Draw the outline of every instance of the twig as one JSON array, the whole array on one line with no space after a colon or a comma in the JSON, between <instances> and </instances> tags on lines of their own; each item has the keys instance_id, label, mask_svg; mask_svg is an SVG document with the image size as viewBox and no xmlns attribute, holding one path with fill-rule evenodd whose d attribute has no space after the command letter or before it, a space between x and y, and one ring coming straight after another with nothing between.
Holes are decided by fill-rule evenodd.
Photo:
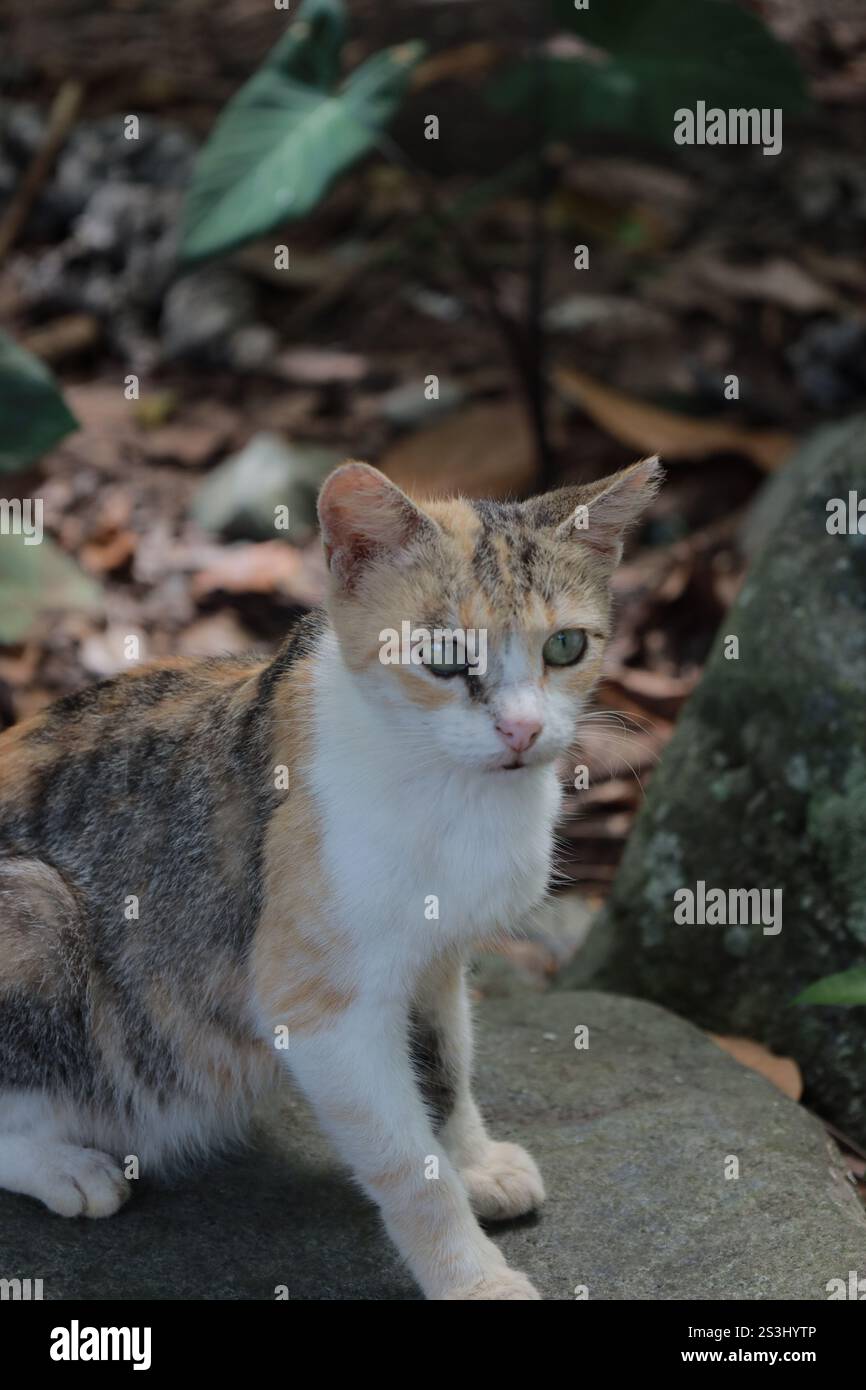
<instances>
[{"instance_id":1,"label":"twig","mask_svg":"<svg viewBox=\"0 0 866 1390\"><path fill-rule=\"evenodd\" d=\"M828 1133L851 1152L860 1158L866 1160L866 1150L848 1135L839 1129L825 1118L807 1107L804 1107L821 1123Z\"/></svg>"},{"instance_id":2,"label":"twig","mask_svg":"<svg viewBox=\"0 0 866 1390\"><path fill-rule=\"evenodd\" d=\"M100 338L101 326L97 318L89 314L77 313L63 316L23 336L20 344L33 355L50 364L57 363L84 351L93 346Z\"/></svg>"},{"instance_id":3,"label":"twig","mask_svg":"<svg viewBox=\"0 0 866 1390\"><path fill-rule=\"evenodd\" d=\"M383 154L406 171L415 181L420 191L429 216L450 238L466 275L480 290L489 316L500 334L524 393L536 440L539 473L544 474L547 469L543 425L540 433L536 383L536 366L523 327L508 316L500 306L496 283L487 265L477 256L471 243L440 198L438 189L430 175L413 161L385 132L377 136L377 144Z\"/></svg>"},{"instance_id":4,"label":"twig","mask_svg":"<svg viewBox=\"0 0 866 1390\"><path fill-rule=\"evenodd\" d=\"M545 205L548 189L548 169L545 153L547 122L547 87L546 64L543 42L546 21L545 8L539 5L536 11L539 22L533 71L533 147L535 159L535 185L533 201L531 252L528 280L526 336L528 349L528 362L532 373L530 395L540 463L539 490L545 490L553 484L553 459L548 432L546 352L546 338L544 320L547 253L545 225Z\"/></svg>"},{"instance_id":5,"label":"twig","mask_svg":"<svg viewBox=\"0 0 866 1390\"><path fill-rule=\"evenodd\" d=\"M83 93L83 84L71 79L62 84L52 106L45 137L20 183L0 223L0 261L2 261L14 243L44 182L47 178L77 116Z\"/></svg>"}]
</instances>

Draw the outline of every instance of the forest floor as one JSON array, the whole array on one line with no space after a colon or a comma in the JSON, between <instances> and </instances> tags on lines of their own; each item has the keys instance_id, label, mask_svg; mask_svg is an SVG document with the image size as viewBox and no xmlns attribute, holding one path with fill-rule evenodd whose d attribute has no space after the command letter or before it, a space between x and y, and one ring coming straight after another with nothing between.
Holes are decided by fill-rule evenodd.
<instances>
[{"instance_id":1,"label":"forest floor","mask_svg":"<svg viewBox=\"0 0 866 1390\"><path fill-rule=\"evenodd\" d=\"M291 245L291 272L274 272L272 239L178 281L173 260L182 198L196 150L222 105L279 35L285 18L258 0L182 0L169 8L127 0L58 9L50 0L11 0L2 19L6 100L0 116L0 192L12 198L45 142L51 102L81 83L81 104L0 269L0 314L16 338L54 368L81 428L45 458L42 486L47 533L90 581L86 589L64 579L66 612L38 588L16 591L14 637L0 625L0 722L24 718L58 695L123 668L125 637L138 634L146 657L273 648L296 614L321 596L323 574L310 511L316 477L345 456L369 458L404 483L521 496L537 487L533 441L504 346L447 240L431 232L417 180L401 169L371 160L340 182L310 219L275 236ZM595 905L607 892L644 789L743 576L739 523L767 471L782 464L801 435L866 401L866 92L866 15L859 3L756 5L800 55L817 103L816 119L790 133L777 159L752 151L683 151L680 158L598 137L556 152L557 186L544 205L552 482L595 478L661 446L669 471L666 487L616 577L617 627L597 705L611 717L588 726L584 747L590 787L568 797L563 874ZM410 143L424 109L474 113L456 142L466 159L442 173L456 146L428 153L441 196L451 206L497 169L496 140L473 143L479 87L508 41L485 42L485 6L438 5L452 27L438 29L398 137ZM289 540L264 539L243 500L213 496L214 469L264 431L290 445L299 493ZM520 187L484 201L463 227L492 269L500 310L522 313L532 225L532 203ZM390 15L357 3L351 57L413 33L432 8L407 6ZM141 113L140 139L123 139L122 116ZM590 268L575 270L573 247L591 244ZM424 380L439 377L439 400L425 400ZM738 377L739 399L725 399L724 380ZM140 381L138 399L127 399L130 373Z\"/></svg>"}]
</instances>

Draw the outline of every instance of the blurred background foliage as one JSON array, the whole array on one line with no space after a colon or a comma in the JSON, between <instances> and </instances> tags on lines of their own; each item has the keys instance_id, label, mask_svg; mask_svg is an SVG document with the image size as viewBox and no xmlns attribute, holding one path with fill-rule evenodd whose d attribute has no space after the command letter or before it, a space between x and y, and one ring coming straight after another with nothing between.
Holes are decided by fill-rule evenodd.
<instances>
[{"instance_id":1,"label":"blurred background foliage","mask_svg":"<svg viewBox=\"0 0 866 1390\"><path fill-rule=\"evenodd\" d=\"M283 10L266 0L10 0L0 16L0 466L6 498L44 498L46 544L28 548L0 536L0 726L25 717L59 694L123 668L123 637L135 631L147 657L270 648L323 589L313 504L321 477L348 454L371 459L407 487L509 497L611 471L643 452L663 452L670 479L617 577L618 627L599 701L609 715L586 734L590 787L570 798L566 865L592 908L607 893L643 790L745 573L742 524L752 497L809 430L866 404L866 8L857 0L598 0L581 10L569 0L306 1ZM674 111L697 104L783 109L783 151L769 158L758 147L680 146L673 141ZM575 939L515 944L520 969L547 979ZM289 532L274 533L274 505L290 503Z\"/></svg>"}]
</instances>

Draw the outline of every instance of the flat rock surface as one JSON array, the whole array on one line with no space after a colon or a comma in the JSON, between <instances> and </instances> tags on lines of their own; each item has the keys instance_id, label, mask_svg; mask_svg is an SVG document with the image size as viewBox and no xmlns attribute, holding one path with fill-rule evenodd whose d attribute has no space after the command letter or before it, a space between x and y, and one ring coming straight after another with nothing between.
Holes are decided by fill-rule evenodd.
<instances>
[{"instance_id":1,"label":"flat rock surface","mask_svg":"<svg viewBox=\"0 0 866 1390\"><path fill-rule=\"evenodd\" d=\"M582 1285L591 1299L826 1299L828 1280L866 1271L866 1216L820 1124L759 1076L741 1067L690 1025L652 1004L593 992L562 992L495 1000L480 1007L479 1092L496 1137L518 1140L532 1150L547 1180L549 1199L541 1215L499 1228L498 1238L511 1261L528 1273L548 1300L573 1300ZM298 1300L403 1300L419 1296L380 1229L377 1214L336 1165L302 1101L288 1094L251 1149L164 1190L143 1182L121 1213L105 1221L62 1220L27 1199L0 1192L0 1278L42 1278L45 1299L272 1299L281 1284ZM575 1049L575 1028L587 1026L589 1047ZM731 1158L739 1160L739 1178L725 1178Z\"/></svg>"}]
</instances>

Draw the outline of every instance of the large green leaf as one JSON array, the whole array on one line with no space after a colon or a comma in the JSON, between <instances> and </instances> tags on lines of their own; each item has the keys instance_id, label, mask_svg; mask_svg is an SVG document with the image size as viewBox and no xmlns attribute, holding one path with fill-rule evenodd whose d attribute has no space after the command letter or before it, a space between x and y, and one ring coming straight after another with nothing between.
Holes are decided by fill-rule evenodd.
<instances>
[{"instance_id":1,"label":"large green leaf","mask_svg":"<svg viewBox=\"0 0 866 1390\"><path fill-rule=\"evenodd\" d=\"M38 545L28 545L21 535L0 535L0 644L13 644L23 641L40 616L47 612L93 610L101 603L100 588L75 563L48 538L43 538Z\"/></svg>"},{"instance_id":2,"label":"large green leaf","mask_svg":"<svg viewBox=\"0 0 866 1390\"><path fill-rule=\"evenodd\" d=\"M305 0L283 38L272 48L263 63L263 68L275 68L307 84L322 88L330 88L337 82L340 72L340 58L346 30L346 13L344 0Z\"/></svg>"},{"instance_id":3,"label":"large green leaf","mask_svg":"<svg viewBox=\"0 0 866 1390\"><path fill-rule=\"evenodd\" d=\"M333 13L333 0L313 0L252 79L241 89L225 109L198 160L186 207L181 257L189 264L222 253L264 233L284 221L304 217L317 203L336 177L369 150L399 104L412 69L424 51L421 44L409 43L377 53L358 68L336 92L329 88L337 73L341 29Z\"/></svg>"},{"instance_id":4,"label":"large green leaf","mask_svg":"<svg viewBox=\"0 0 866 1390\"><path fill-rule=\"evenodd\" d=\"M810 986L799 994L794 1002L799 1003L835 1005L866 1005L866 965L853 967L844 972L828 976Z\"/></svg>"},{"instance_id":5,"label":"large green leaf","mask_svg":"<svg viewBox=\"0 0 866 1390\"><path fill-rule=\"evenodd\" d=\"M53 377L44 365L0 333L0 473L15 471L29 465L77 426L77 422L65 404Z\"/></svg>"},{"instance_id":6,"label":"large green leaf","mask_svg":"<svg viewBox=\"0 0 866 1390\"><path fill-rule=\"evenodd\" d=\"M694 108L699 100L719 108L781 108L786 116L809 109L804 78L792 53L776 40L756 16L725 0L593 0L588 9L576 10L572 0L552 0L556 20L600 52L589 58L558 58L545 62L546 103L550 134L567 135L577 130L606 127L673 144L674 114L679 108ZM505 74L493 87L493 101L509 109L524 108L537 96L537 77L530 64L522 64Z\"/></svg>"}]
</instances>

